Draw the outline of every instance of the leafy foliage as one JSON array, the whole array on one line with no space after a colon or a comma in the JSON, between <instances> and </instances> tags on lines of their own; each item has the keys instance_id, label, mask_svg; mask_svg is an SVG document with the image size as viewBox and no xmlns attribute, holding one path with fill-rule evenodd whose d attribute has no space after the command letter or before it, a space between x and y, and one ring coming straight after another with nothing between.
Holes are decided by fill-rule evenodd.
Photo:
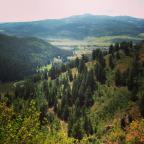
<instances>
[{"instance_id":1,"label":"leafy foliage","mask_svg":"<svg viewBox=\"0 0 144 144\"><path fill-rule=\"evenodd\" d=\"M2 115L0 115L0 142L5 143L57 143L66 143L70 144L75 143L85 144L92 143L99 143L97 144L106 143L110 144L113 143L131 143L129 144L138 143L143 143L143 121L142 117L144 113L144 109L143 105L144 99L144 80L144 67L143 62L139 57L143 44L138 45L134 45L130 42L125 42L121 43L117 43L110 47L109 53L102 51L99 49L93 51L92 56L92 61L84 55L80 59L78 58L74 61L62 65L58 67L53 65L50 71L47 70L15 84L15 93L13 94L5 93L0 95L0 111ZM125 61L125 57L133 60L128 68L127 66L122 72L118 66L120 62ZM110 55L112 56L110 60L115 62L112 68L107 61ZM134 111L135 107L134 106L138 107L136 112ZM76 73L72 72L74 68L77 72ZM120 56L116 56L118 52Z\"/></svg>"}]
</instances>

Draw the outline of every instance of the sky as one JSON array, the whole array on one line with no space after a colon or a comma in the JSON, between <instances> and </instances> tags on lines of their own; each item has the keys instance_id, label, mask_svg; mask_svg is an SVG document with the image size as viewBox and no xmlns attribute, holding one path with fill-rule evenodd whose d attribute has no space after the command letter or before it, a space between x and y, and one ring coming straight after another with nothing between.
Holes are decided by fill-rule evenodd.
<instances>
[{"instance_id":1,"label":"sky","mask_svg":"<svg viewBox=\"0 0 144 144\"><path fill-rule=\"evenodd\" d=\"M74 15L79 15L87 13L97 15L108 15L112 16L123 15L131 16L140 18L144 18L144 0L0 0L0 22L28 21L32 21L46 19L53 19L62 18Z\"/></svg>"}]
</instances>

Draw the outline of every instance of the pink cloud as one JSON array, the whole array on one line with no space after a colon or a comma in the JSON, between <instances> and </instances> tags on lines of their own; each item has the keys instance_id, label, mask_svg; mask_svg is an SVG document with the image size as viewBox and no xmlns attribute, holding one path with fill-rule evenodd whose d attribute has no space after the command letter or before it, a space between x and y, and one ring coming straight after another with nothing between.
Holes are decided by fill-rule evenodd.
<instances>
[{"instance_id":1,"label":"pink cloud","mask_svg":"<svg viewBox=\"0 0 144 144\"><path fill-rule=\"evenodd\" d=\"M43 19L54 18L60 18L69 16L73 15L77 15L81 14L88 13L99 15L128 15L136 17L144 18L144 0L0 0L0 22L7 21L26 21Z\"/></svg>"}]
</instances>

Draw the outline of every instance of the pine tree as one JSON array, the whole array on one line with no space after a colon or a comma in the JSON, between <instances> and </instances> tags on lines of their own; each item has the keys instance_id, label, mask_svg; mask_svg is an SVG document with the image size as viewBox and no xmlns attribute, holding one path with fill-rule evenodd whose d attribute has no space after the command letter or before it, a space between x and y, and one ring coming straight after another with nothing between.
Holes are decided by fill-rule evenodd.
<instances>
[{"instance_id":1,"label":"pine tree","mask_svg":"<svg viewBox=\"0 0 144 144\"><path fill-rule=\"evenodd\" d=\"M115 82L116 86L126 86L127 84L128 75L128 71L124 71L123 73L118 70L117 70L115 74Z\"/></svg>"},{"instance_id":2,"label":"pine tree","mask_svg":"<svg viewBox=\"0 0 144 144\"><path fill-rule=\"evenodd\" d=\"M50 83L49 85L49 89L48 102L48 106L50 107L54 106L57 100L56 101L57 97L56 99L57 93L57 87L55 81L54 83Z\"/></svg>"},{"instance_id":3,"label":"pine tree","mask_svg":"<svg viewBox=\"0 0 144 144\"><path fill-rule=\"evenodd\" d=\"M81 140L83 138L84 134L83 123L81 119L79 120L77 120L73 126L72 131L72 136L77 139Z\"/></svg>"},{"instance_id":4,"label":"pine tree","mask_svg":"<svg viewBox=\"0 0 144 144\"><path fill-rule=\"evenodd\" d=\"M134 101L136 101L138 98L137 94L139 91L139 89L141 86L142 81L140 80L143 80L144 74L144 68L143 64L139 61L139 57L137 56L136 56L133 61L133 65L131 70L130 70L127 84L128 86L128 88L131 92L132 90L132 95L131 99Z\"/></svg>"},{"instance_id":5,"label":"pine tree","mask_svg":"<svg viewBox=\"0 0 144 144\"><path fill-rule=\"evenodd\" d=\"M57 71L56 67L52 66L52 67L49 71L49 76L50 76L52 80L56 79L58 75L58 69Z\"/></svg>"},{"instance_id":6,"label":"pine tree","mask_svg":"<svg viewBox=\"0 0 144 144\"><path fill-rule=\"evenodd\" d=\"M84 97L85 101L85 105L88 107L92 106L94 102L93 95L93 94L90 87L88 86L85 92L85 99Z\"/></svg>"},{"instance_id":7,"label":"pine tree","mask_svg":"<svg viewBox=\"0 0 144 144\"><path fill-rule=\"evenodd\" d=\"M121 59L120 58L120 54L119 51L117 51L116 56L117 60Z\"/></svg>"},{"instance_id":8,"label":"pine tree","mask_svg":"<svg viewBox=\"0 0 144 144\"><path fill-rule=\"evenodd\" d=\"M78 93L81 83L82 80L80 75L79 74L75 80L74 78L72 89L72 100L74 104L78 96Z\"/></svg>"},{"instance_id":9,"label":"pine tree","mask_svg":"<svg viewBox=\"0 0 144 144\"><path fill-rule=\"evenodd\" d=\"M93 129L92 124L90 118L87 118L89 117L85 115L84 120L84 129L87 135L92 135L93 133Z\"/></svg>"},{"instance_id":10,"label":"pine tree","mask_svg":"<svg viewBox=\"0 0 144 144\"><path fill-rule=\"evenodd\" d=\"M111 54L109 57L109 65L111 69L114 69L115 65L113 56Z\"/></svg>"},{"instance_id":11,"label":"pine tree","mask_svg":"<svg viewBox=\"0 0 144 144\"><path fill-rule=\"evenodd\" d=\"M101 65L97 63L95 67L95 74L97 81L102 82L100 83L104 84L106 80L106 74L105 70Z\"/></svg>"},{"instance_id":12,"label":"pine tree","mask_svg":"<svg viewBox=\"0 0 144 144\"><path fill-rule=\"evenodd\" d=\"M73 77L72 72L69 68L68 71L68 75L70 82L73 81Z\"/></svg>"},{"instance_id":13,"label":"pine tree","mask_svg":"<svg viewBox=\"0 0 144 144\"><path fill-rule=\"evenodd\" d=\"M8 93L7 93L3 96L7 98L7 100L6 104L7 106L11 106L13 102L13 96Z\"/></svg>"},{"instance_id":14,"label":"pine tree","mask_svg":"<svg viewBox=\"0 0 144 144\"><path fill-rule=\"evenodd\" d=\"M67 69L65 64L62 64L61 67L61 72L66 72Z\"/></svg>"},{"instance_id":15,"label":"pine tree","mask_svg":"<svg viewBox=\"0 0 144 144\"><path fill-rule=\"evenodd\" d=\"M85 87L84 81L83 81L79 89L78 93L79 101L79 105L82 106L84 105L85 101L85 95L84 94L86 86Z\"/></svg>"},{"instance_id":16,"label":"pine tree","mask_svg":"<svg viewBox=\"0 0 144 144\"><path fill-rule=\"evenodd\" d=\"M131 70L129 76L128 86L129 90L131 90L135 89L137 92L138 88L138 84L137 81L139 73L139 69L140 65L139 60L136 56L133 61L132 69Z\"/></svg>"},{"instance_id":17,"label":"pine tree","mask_svg":"<svg viewBox=\"0 0 144 144\"><path fill-rule=\"evenodd\" d=\"M75 67L77 67L78 68L80 61L78 57L75 59Z\"/></svg>"},{"instance_id":18,"label":"pine tree","mask_svg":"<svg viewBox=\"0 0 144 144\"><path fill-rule=\"evenodd\" d=\"M114 45L115 49L114 47L114 52L119 50L120 46L119 43L115 43L115 47Z\"/></svg>"},{"instance_id":19,"label":"pine tree","mask_svg":"<svg viewBox=\"0 0 144 144\"><path fill-rule=\"evenodd\" d=\"M93 50L92 53L92 60L96 60L96 50Z\"/></svg>"},{"instance_id":20,"label":"pine tree","mask_svg":"<svg viewBox=\"0 0 144 144\"><path fill-rule=\"evenodd\" d=\"M45 96L45 97L47 100L48 102L49 100L49 90L47 81L44 81L43 84L43 89Z\"/></svg>"},{"instance_id":21,"label":"pine tree","mask_svg":"<svg viewBox=\"0 0 144 144\"><path fill-rule=\"evenodd\" d=\"M85 71L86 68L84 60L81 59L78 67L78 72L81 73L84 71Z\"/></svg>"},{"instance_id":22,"label":"pine tree","mask_svg":"<svg viewBox=\"0 0 144 144\"><path fill-rule=\"evenodd\" d=\"M94 78L94 73L93 69L92 69L88 71L86 77L86 83L85 83L87 87L89 86L91 91L93 92L95 90L96 86L96 84Z\"/></svg>"},{"instance_id":23,"label":"pine tree","mask_svg":"<svg viewBox=\"0 0 144 144\"><path fill-rule=\"evenodd\" d=\"M63 120L68 121L69 115L69 109L67 104L65 104L64 107L62 105L61 111L62 115L61 113L62 116L61 116Z\"/></svg>"},{"instance_id":24,"label":"pine tree","mask_svg":"<svg viewBox=\"0 0 144 144\"><path fill-rule=\"evenodd\" d=\"M109 54L113 54L114 52L114 46L112 45L110 45L109 50Z\"/></svg>"},{"instance_id":25,"label":"pine tree","mask_svg":"<svg viewBox=\"0 0 144 144\"><path fill-rule=\"evenodd\" d=\"M115 82L116 86L121 86L122 80L122 75L120 71L118 69L115 74Z\"/></svg>"},{"instance_id":26,"label":"pine tree","mask_svg":"<svg viewBox=\"0 0 144 144\"><path fill-rule=\"evenodd\" d=\"M40 117L39 115L40 122L42 125L46 123L46 119L44 118L46 118L48 106L45 104L41 106L40 111Z\"/></svg>"},{"instance_id":27,"label":"pine tree","mask_svg":"<svg viewBox=\"0 0 144 144\"><path fill-rule=\"evenodd\" d=\"M73 126L76 120L74 110L74 108L72 108L70 112L69 118L68 121L68 136L71 137L72 137L72 134Z\"/></svg>"},{"instance_id":28,"label":"pine tree","mask_svg":"<svg viewBox=\"0 0 144 144\"><path fill-rule=\"evenodd\" d=\"M46 81L48 78L48 72L49 71L45 70L43 76Z\"/></svg>"},{"instance_id":29,"label":"pine tree","mask_svg":"<svg viewBox=\"0 0 144 144\"><path fill-rule=\"evenodd\" d=\"M88 57L87 56L83 54L82 57L82 61L83 59L84 63L88 62Z\"/></svg>"}]
</instances>

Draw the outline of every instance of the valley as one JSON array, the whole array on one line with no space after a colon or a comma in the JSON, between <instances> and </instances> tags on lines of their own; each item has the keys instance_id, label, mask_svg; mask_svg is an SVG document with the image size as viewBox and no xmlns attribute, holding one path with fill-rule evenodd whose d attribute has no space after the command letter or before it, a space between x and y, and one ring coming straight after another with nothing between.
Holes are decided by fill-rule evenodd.
<instances>
[{"instance_id":1,"label":"valley","mask_svg":"<svg viewBox=\"0 0 144 144\"><path fill-rule=\"evenodd\" d=\"M66 18L27 22L0 23L0 115L0 144L144 144L144 40L144 20L126 16L100 16L85 14L87 15L74 16Z\"/></svg>"}]
</instances>

